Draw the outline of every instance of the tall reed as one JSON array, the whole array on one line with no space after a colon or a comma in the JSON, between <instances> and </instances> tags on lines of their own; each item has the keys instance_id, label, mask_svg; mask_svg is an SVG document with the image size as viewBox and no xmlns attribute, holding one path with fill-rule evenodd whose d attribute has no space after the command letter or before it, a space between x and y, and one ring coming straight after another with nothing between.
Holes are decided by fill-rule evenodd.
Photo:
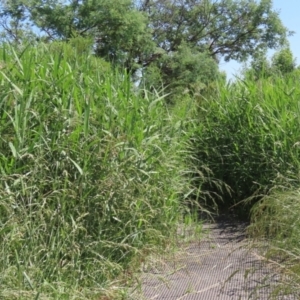
<instances>
[{"instance_id":1,"label":"tall reed","mask_svg":"<svg viewBox=\"0 0 300 300\"><path fill-rule=\"evenodd\" d=\"M283 294L294 294L299 296L300 278L300 225L299 221L300 211L299 200L300 146L300 97L299 74L295 73L288 75L263 78L258 81L250 80L239 80L226 86L221 86L213 97L203 99L199 107L199 123L198 132L194 140L194 149L200 165L207 166L211 171L211 177L225 183L222 185L212 185L212 180L202 182L202 195L208 207L228 210L233 208L240 218L252 220L248 232L252 238L265 241L262 255L276 263L277 269L285 275L283 283L278 283L274 292L274 299L281 298ZM212 198L206 197L205 191L217 195ZM225 189L226 184L229 189Z\"/></svg>"},{"instance_id":2,"label":"tall reed","mask_svg":"<svg viewBox=\"0 0 300 300\"><path fill-rule=\"evenodd\" d=\"M162 97L155 97L146 92L143 98L136 92L127 74L121 71L113 71L107 63L85 52L80 54L72 45L57 43L50 47L42 44L19 51L7 45L0 46L0 173L0 299L98 299L109 286L121 286L123 282L115 282L124 272L132 267L132 263L166 242L175 230L181 214L181 195L188 194L189 184L186 174L187 150L184 120L168 111ZM113 294L111 299L117 299L117 294Z\"/></svg>"},{"instance_id":3,"label":"tall reed","mask_svg":"<svg viewBox=\"0 0 300 300\"><path fill-rule=\"evenodd\" d=\"M223 192L205 185L204 189L212 189L224 199L217 204L228 208L245 199L256 201L275 187L285 187L297 186L299 179L299 145L300 111L299 100L300 90L297 78L274 77L270 79L262 79L258 81L246 81L240 80L227 86L219 88L217 93L214 97L205 99L201 102L199 115L200 123L198 134L195 144L198 159L211 169L214 177L225 182L230 188L230 192ZM242 207L240 212L248 215L251 204L248 208Z\"/></svg>"}]
</instances>

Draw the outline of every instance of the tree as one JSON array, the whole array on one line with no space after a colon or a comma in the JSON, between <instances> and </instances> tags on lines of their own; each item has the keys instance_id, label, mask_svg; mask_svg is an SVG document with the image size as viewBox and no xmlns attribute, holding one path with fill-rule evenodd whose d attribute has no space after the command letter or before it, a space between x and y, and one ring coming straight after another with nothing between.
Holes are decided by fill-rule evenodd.
<instances>
[{"instance_id":1,"label":"tree","mask_svg":"<svg viewBox=\"0 0 300 300\"><path fill-rule=\"evenodd\" d=\"M244 61L249 57L254 57L263 49L275 48L284 45L289 32L283 25L278 14L272 7L272 0L131 0L72 0L68 1L46 0L0 0L2 11L0 15L0 21L8 18L18 25L27 23L39 29L44 35L44 39L53 40L63 40L67 41L74 37L89 37L93 39L95 54L125 68L134 75L138 71L142 70L145 75L157 81L162 80L164 86L172 87L172 91L184 90L205 85L218 76L217 67L218 60L222 57L227 61L232 59ZM1 26L8 32L11 28Z\"/></svg>"},{"instance_id":2,"label":"tree","mask_svg":"<svg viewBox=\"0 0 300 300\"><path fill-rule=\"evenodd\" d=\"M258 57L262 58L261 53L270 48L275 48L285 44L289 33L280 20L277 12L272 10L272 0L262 0L258 2L253 0L244 0L240 1L232 0L144 0L139 4L139 9L148 15L148 20L157 49L148 59L139 62L146 70L145 74L154 79L158 80L158 84L165 83L167 92L173 92L177 94L179 90L191 90L191 87L204 87L222 75L216 70L216 66L209 59L209 55L217 63L222 56L227 62L232 59L244 61L253 56L256 62Z\"/></svg>"},{"instance_id":3,"label":"tree","mask_svg":"<svg viewBox=\"0 0 300 300\"><path fill-rule=\"evenodd\" d=\"M15 44L20 44L26 40L30 41L34 40L35 36L31 29L31 25L32 25L29 21L29 17L28 12L24 6L22 5L21 1L15 0L0 0L0 28L2 28L2 31L0 31L0 40L6 39Z\"/></svg>"},{"instance_id":4,"label":"tree","mask_svg":"<svg viewBox=\"0 0 300 300\"><path fill-rule=\"evenodd\" d=\"M275 72L276 71L282 73L280 74L285 74L290 73L295 70L296 66L295 58L294 57L292 52L289 47L285 47L273 55L272 60L272 66Z\"/></svg>"},{"instance_id":5,"label":"tree","mask_svg":"<svg viewBox=\"0 0 300 300\"><path fill-rule=\"evenodd\" d=\"M250 67L245 66L243 73L244 77L256 80L269 77L275 72L272 71L274 71L271 63L267 56L267 52L264 48L264 50L257 52L254 56L253 54L252 60L250 64Z\"/></svg>"},{"instance_id":6,"label":"tree","mask_svg":"<svg viewBox=\"0 0 300 300\"><path fill-rule=\"evenodd\" d=\"M161 48L167 53L177 51L179 46L184 43L198 52L208 51L211 56L218 60L219 57L223 57L227 61L233 59L241 61L245 61L248 57L254 55L258 49L265 48L275 48L285 43L288 31L283 25L277 12L272 9L272 0L263 0L259 1L251 0L153 0L145 0L140 4L139 9L147 14L149 19L149 25L152 29L153 34L153 38L157 46ZM147 60L143 65L147 65Z\"/></svg>"},{"instance_id":7,"label":"tree","mask_svg":"<svg viewBox=\"0 0 300 300\"><path fill-rule=\"evenodd\" d=\"M285 75L293 73L296 69L296 60L293 55L293 54L288 45L274 53L274 55L270 58L272 59L268 59L266 51L261 52L254 56L250 64L249 68L245 68L243 73L245 78L250 78L256 80L263 78L267 78L276 75L280 74L281 75Z\"/></svg>"},{"instance_id":8,"label":"tree","mask_svg":"<svg viewBox=\"0 0 300 300\"><path fill-rule=\"evenodd\" d=\"M157 51L152 47L144 54L145 49L144 44L150 41L155 42L157 48L161 48L168 53L176 51L183 42L189 47L200 52L208 50L210 55L217 60L219 56L223 56L225 60L235 59L243 61L254 54L259 48L274 48L284 44L288 31L283 25L277 12L272 9L272 0L142 0L135 3L131 0L74 0L70 1L44 0L2 0L0 19L9 16L14 20L23 21L27 20L37 27L51 39L59 38L67 39L75 35L92 35L98 47L99 55L110 55L113 59L118 56L118 51L130 53L145 66L151 63L159 57Z\"/></svg>"},{"instance_id":9,"label":"tree","mask_svg":"<svg viewBox=\"0 0 300 300\"><path fill-rule=\"evenodd\" d=\"M210 57L206 52L200 52L194 51L186 45L184 43L178 47L178 50L168 54L164 53L158 61L154 64L152 64L145 69L144 74L144 81L147 86L148 84L148 89L152 87L163 87L165 92L172 94L172 98L177 95L180 96L183 94L200 94L208 87L210 83L218 79L221 75L218 69L218 66L215 60Z\"/></svg>"},{"instance_id":10,"label":"tree","mask_svg":"<svg viewBox=\"0 0 300 300\"><path fill-rule=\"evenodd\" d=\"M2 0L0 19L3 21L8 18L18 24L26 22L41 33L43 41L60 40L67 41L72 38L79 36L84 37L92 37L94 40L94 46L96 55L103 57L110 61L123 66L129 69L136 69L136 60L142 60L148 52L153 50L153 44L150 31L147 27L147 23L145 15L137 10L131 0L75 0L69 1L43 0ZM1 27L7 32L11 30L10 26Z\"/></svg>"}]
</instances>

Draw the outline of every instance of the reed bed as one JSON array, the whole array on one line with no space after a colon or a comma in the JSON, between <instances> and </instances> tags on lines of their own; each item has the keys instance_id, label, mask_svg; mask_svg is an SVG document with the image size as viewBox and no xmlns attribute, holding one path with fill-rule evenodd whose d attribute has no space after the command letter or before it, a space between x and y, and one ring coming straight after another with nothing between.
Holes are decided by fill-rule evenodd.
<instances>
[{"instance_id":1,"label":"reed bed","mask_svg":"<svg viewBox=\"0 0 300 300\"><path fill-rule=\"evenodd\" d=\"M202 180L202 194L206 191L214 192L217 196L212 199L204 197L207 207L216 207L220 210L234 211L237 217L250 220L251 224L248 231L251 236L259 240L267 240L268 248L264 254L267 258L277 262L283 274L287 274L285 282L276 289L277 294L299 291L300 281L300 225L299 221L300 211L299 201L300 147L300 96L299 75L296 73L284 76L278 75L256 81L252 80L238 80L226 86L220 86L215 96L203 100L199 107L200 123L194 145L199 161L212 171L212 177L225 183L218 189L211 180L206 183Z\"/></svg>"},{"instance_id":2,"label":"reed bed","mask_svg":"<svg viewBox=\"0 0 300 300\"><path fill-rule=\"evenodd\" d=\"M214 188L217 194L222 195L222 200L218 201L219 206L227 208L235 206L242 215L245 211L245 217L249 216L249 211L252 205L271 190L278 187L286 188L296 186L299 182L299 166L300 150L299 146L300 110L299 102L300 88L296 77L284 78L279 76L257 81L245 81L241 80L218 89L216 96L202 100L200 107L200 125L195 143L195 147L199 161L209 167L214 177L224 182L229 188L220 192Z\"/></svg>"},{"instance_id":3,"label":"reed bed","mask_svg":"<svg viewBox=\"0 0 300 300\"><path fill-rule=\"evenodd\" d=\"M170 111L163 101L165 97L137 90L125 72L111 69L109 64L85 52L78 51L70 44L57 43L51 46L42 44L17 50L4 44L0 48L0 203L0 299L102 299L124 299L131 274L149 252L161 249L170 241L182 216L183 195L189 195L190 183L187 163L190 155L188 134L186 130L189 126L188 106Z\"/></svg>"},{"instance_id":4,"label":"reed bed","mask_svg":"<svg viewBox=\"0 0 300 300\"><path fill-rule=\"evenodd\" d=\"M204 210L234 210L242 218L251 218L250 235L269 240L270 248L267 257L283 256L282 270L292 276L278 290L299 288L300 269L299 175L300 141L300 91L298 74L256 80L239 80L226 86L221 85L208 97L199 96L193 100L186 95L170 107L164 97L155 91L139 90L125 71L112 69L109 63L93 56L81 42L39 44L18 49L2 43L0 50L0 299L130 299L130 286L137 270L147 255L168 249L177 233L178 225L184 222L190 227L192 220L198 219L198 213L189 209Z\"/></svg>"}]
</instances>

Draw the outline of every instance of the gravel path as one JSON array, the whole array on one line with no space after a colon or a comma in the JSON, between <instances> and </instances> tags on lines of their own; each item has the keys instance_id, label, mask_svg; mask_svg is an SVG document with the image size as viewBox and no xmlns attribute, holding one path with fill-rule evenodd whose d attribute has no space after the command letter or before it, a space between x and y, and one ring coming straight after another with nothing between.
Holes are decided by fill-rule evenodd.
<instances>
[{"instance_id":1,"label":"gravel path","mask_svg":"<svg viewBox=\"0 0 300 300\"><path fill-rule=\"evenodd\" d=\"M264 262L262 258L256 252L245 237L245 230L246 224L238 224L223 220L213 224L205 224L204 229L208 232L197 241L193 241L183 248L180 252L170 256L168 259L150 260L151 264L143 269L145 269L141 276L141 288L143 296L136 299L180 300L178 299L191 300L199 299L208 300L215 300L220 299L224 300L247 299L300 299L300 296L291 295L285 296L275 295L281 277L275 267L268 263Z\"/></svg>"}]
</instances>

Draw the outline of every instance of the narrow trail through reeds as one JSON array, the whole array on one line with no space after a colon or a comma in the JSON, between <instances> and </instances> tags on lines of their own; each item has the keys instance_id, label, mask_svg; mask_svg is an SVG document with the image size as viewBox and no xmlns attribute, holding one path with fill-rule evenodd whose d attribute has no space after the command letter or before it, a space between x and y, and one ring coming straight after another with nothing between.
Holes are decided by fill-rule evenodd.
<instances>
[{"instance_id":1,"label":"narrow trail through reeds","mask_svg":"<svg viewBox=\"0 0 300 300\"><path fill-rule=\"evenodd\" d=\"M234 222L226 218L221 218L214 222L205 222L203 226L203 235L198 239L192 239L189 243L184 242L179 246L179 250L167 257L151 257L144 267L141 277L141 289L142 299L163 299L167 300L178 299L190 300L197 299L211 300L216 299L228 300L237 299L300 299L300 296L283 289L285 278L279 267L275 262L269 261L263 256L262 247L257 247L246 235L247 223Z\"/></svg>"}]
</instances>

